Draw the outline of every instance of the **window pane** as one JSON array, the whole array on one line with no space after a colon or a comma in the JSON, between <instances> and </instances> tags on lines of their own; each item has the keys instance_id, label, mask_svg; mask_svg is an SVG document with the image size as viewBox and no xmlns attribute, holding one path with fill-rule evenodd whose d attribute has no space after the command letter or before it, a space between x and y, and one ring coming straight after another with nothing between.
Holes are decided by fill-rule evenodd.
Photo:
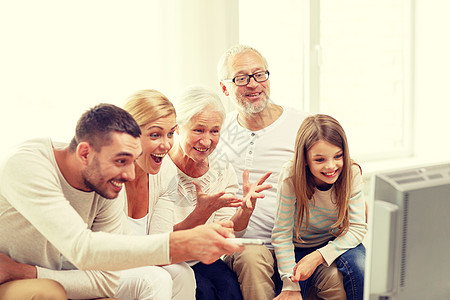
<instances>
[{"instance_id":1,"label":"window pane","mask_svg":"<svg viewBox=\"0 0 450 300\"><path fill-rule=\"evenodd\" d=\"M339 120L346 130L353 155L363 159L386 157L395 154L404 154L408 151L410 142L405 128L409 121L410 104L409 95L409 75L406 71L409 67L409 16L406 1L396 0L339 0L321 0L320 5L320 53L319 57L320 73L320 112L331 114Z\"/></svg>"}]
</instances>

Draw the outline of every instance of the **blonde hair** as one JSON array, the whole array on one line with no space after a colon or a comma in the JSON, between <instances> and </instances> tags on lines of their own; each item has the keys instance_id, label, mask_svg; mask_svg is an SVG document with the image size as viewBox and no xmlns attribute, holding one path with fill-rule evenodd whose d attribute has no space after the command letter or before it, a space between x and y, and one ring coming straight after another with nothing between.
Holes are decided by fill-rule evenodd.
<instances>
[{"instance_id":1,"label":"blonde hair","mask_svg":"<svg viewBox=\"0 0 450 300\"><path fill-rule=\"evenodd\" d=\"M328 142L342 149L343 153L343 167L338 179L333 185L332 190L336 196L336 203L338 210L338 220L331 226L330 231L334 236L338 236L349 229L349 200L351 196L352 178L351 168L354 163L350 157L347 139L344 130L338 121L329 115L318 114L316 115L307 117L302 123L296 136L294 162L294 172L291 178L294 183L294 188L298 206L297 217L298 222L297 227L297 238L301 240L300 236L301 225L304 219L306 223L305 231L309 224L309 208L308 204L313 198L315 187L314 177L310 171L307 162L307 152L314 144L321 140Z\"/></svg>"},{"instance_id":2,"label":"blonde hair","mask_svg":"<svg viewBox=\"0 0 450 300\"><path fill-rule=\"evenodd\" d=\"M130 113L137 122L140 127L144 126L161 118L166 117L173 115L176 117L176 113L175 109L173 105L165 95L160 92L156 90L150 89L145 90L141 90L128 97L124 106L124 109Z\"/></svg>"}]
</instances>

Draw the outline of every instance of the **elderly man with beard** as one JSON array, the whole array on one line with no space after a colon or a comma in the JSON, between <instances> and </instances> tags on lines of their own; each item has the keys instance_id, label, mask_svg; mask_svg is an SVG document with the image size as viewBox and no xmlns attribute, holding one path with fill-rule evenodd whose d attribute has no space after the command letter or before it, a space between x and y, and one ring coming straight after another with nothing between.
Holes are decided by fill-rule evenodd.
<instances>
[{"instance_id":1,"label":"elderly man with beard","mask_svg":"<svg viewBox=\"0 0 450 300\"><path fill-rule=\"evenodd\" d=\"M222 129L220 142L216 149L216 155L232 164L235 169L240 186L244 170L249 170L251 183L267 172L273 173L265 182L271 184L272 188L265 191L265 198L257 203L243 237L262 239L266 241L266 245L248 247L241 253L226 256L225 260L228 264L237 274L244 300L271 300L281 291L281 282L277 271L273 247L271 243L271 237L276 211L276 203L277 183L282 165L294 156L294 147L296 135L302 121L308 114L304 112L275 104L270 98L270 85L268 63L258 50L244 45L236 45L227 50L221 58L218 64L218 75L221 89L224 95L230 98L237 110L228 113ZM311 299L345 299L345 293L342 281L342 276L338 271L335 265L328 267L320 266L313 275L312 286L306 298Z\"/></svg>"}]
</instances>

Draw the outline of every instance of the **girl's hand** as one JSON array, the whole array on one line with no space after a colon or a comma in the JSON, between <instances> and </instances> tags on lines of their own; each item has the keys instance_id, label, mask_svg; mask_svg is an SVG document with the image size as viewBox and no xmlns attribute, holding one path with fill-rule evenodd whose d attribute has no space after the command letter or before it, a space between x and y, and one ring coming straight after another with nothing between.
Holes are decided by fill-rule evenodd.
<instances>
[{"instance_id":1,"label":"girl's hand","mask_svg":"<svg viewBox=\"0 0 450 300\"><path fill-rule=\"evenodd\" d=\"M252 184L249 183L249 172L246 168L243 173L243 195L244 197L242 207L243 211L251 212L254 210L256 203L257 198L263 198L266 196L260 192L272 188L272 185L268 184L263 184L272 173L268 172L258 179L258 181Z\"/></svg>"},{"instance_id":2,"label":"girl's hand","mask_svg":"<svg viewBox=\"0 0 450 300\"><path fill-rule=\"evenodd\" d=\"M298 262L294 268L294 275L289 278L294 282L303 281L309 278L313 273L317 267L325 261L323 257L319 251L315 249L315 251L309 254L304 257Z\"/></svg>"},{"instance_id":3,"label":"girl's hand","mask_svg":"<svg viewBox=\"0 0 450 300\"><path fill-rule=\"evenodd\" d=\"M236 197L235 195L227 194L223 191L215 194L207 194L203 192L200 186L197 182L193 182L196 188L196 192L197 200L196 209L205 214L209 216L213 213L219 209L223 207L240 207L242 204L242 200Z\"/></svg>"},{"instance_id":4,"label":"girl's hand","mask_svg":"<svg viewBox=\"0 0 450 300\"><path fill-rule=\"evenodd\" d=\"M302 300L302 297L300 291L282 291L278 296L273 299L274 300Z\"/></svg>"}]
</instances>

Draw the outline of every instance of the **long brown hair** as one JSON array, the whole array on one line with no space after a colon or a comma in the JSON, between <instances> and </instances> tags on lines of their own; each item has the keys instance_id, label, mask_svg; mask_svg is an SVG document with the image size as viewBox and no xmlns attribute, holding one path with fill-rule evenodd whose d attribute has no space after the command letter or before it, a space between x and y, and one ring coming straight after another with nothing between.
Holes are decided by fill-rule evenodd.
<instances>
[{"instance_id":1,"label":"long brown hair","mask_svg":"<svg viewBox=\"0 0 450 300\"><path fill-rule=\"evenodd\" d=\"M329 115L318 114L305 118L298 131L295 145L294 166L294 170L292 178L298 206L297 217L298 222L297 227L297 238L301 240L300 234L301 226L304 219L306 223L305 231L309 224L309 209L308 202L313 200L314 191L316 186L313 176L307 164L307 152L314 144L321 140L328 142L342 149L343 153L343 167L339 177L332 187L333 191L336 195L336 204L338 208L338 220L331 226L330 231L334 236L338 236L349 229L349 201L351 194L351 179L352 181L351 167L353 163L350 157L347 139L344 130L338 121Z\"/></svg>"}]
</instances>

